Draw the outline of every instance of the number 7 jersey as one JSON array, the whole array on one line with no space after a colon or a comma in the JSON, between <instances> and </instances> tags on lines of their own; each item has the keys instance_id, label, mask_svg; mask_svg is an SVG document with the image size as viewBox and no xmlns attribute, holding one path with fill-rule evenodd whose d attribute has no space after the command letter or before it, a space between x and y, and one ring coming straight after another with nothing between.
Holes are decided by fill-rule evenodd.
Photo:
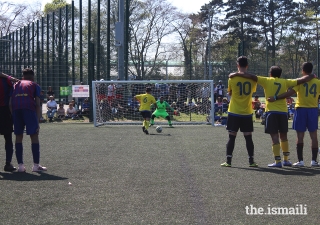
<instances>
[{"instance_id":1,"label":"number 7 jersey","mask_svg":"<svg viewBox=\"0 0 320 225\"><path fill-rule=\"evenodd\" d=\"M271 96L277 96L286 92L287 92L288 89L297 85L297 80L293 79L286 79L274 77L266 77L258 76L258 81L256 82L264 88L265 97L267 98ZM274 102L270 102L266 100L266 106L265 111L268 112L280 112L287 113L288 111L287 106L286 99L281 99L277 100Z\"/></svg>"},{"instance_id":2,"label":"number 7 jersey","mask_svg":"<svg viewBox=\"0 0 320 225\"><path fill-rule=\"evenodd\" d=\"M295 106L295 108L299 107L312 108L318 108L318 98L320 94L320 79L319 81L316 77L308 82L303 84L301 84L293 88L296 92L297 94L297 98Z\"/></svg>"},{"instance_id":3,"label":"number 7 jersey","mask_svg":"<svg viewBox=\"0 0 320 225\"><path fill-rule=\"evenodd\" d=\"M253 112L252 105L252 94L256 91L257 83L253 80L237 76L228 80L228 92L231 92L231 100L229 105L228 112L230 114L235 114L241 116L251 116Z\"/></svg>"}]
</instances>

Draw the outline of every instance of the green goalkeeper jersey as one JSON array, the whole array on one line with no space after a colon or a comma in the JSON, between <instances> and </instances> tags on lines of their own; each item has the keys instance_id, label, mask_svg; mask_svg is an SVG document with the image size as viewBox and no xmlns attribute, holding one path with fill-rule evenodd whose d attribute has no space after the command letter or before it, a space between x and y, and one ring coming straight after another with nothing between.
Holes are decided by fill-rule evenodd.
<instances>
[{"instance_id":1,"label":"green goalkeeper jersey","mask_svg":"<svg viewBox=\"0 0 320 225\"><path fill-rule=\"evenodd\" d=\"M161 103L159 99L156 103L157 104L157 108L156 111L161 112L166 112L166 109L167 107L171 109L170 105L165 101L164 101Z\"/></svg>"}]
</instances>

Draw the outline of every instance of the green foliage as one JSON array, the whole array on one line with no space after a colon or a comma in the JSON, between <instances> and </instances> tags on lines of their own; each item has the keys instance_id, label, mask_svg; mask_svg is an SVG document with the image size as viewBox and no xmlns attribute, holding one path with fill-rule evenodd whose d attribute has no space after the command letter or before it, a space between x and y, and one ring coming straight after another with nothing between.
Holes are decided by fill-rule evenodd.
<instances>
[{"instance_id":1,"label":"green foliage","mask_svg":"<svg viewBox=\"0 0 320 225\"><path fill-rule=\"evenodd\" d=\"M63 8L67 5L70 5L65 1L67 0L52 0L52 2L51 3L47 3L44 8L44 13L47 14L48 14L57 10L58 9Z\"/></svg>"}]
</instances>

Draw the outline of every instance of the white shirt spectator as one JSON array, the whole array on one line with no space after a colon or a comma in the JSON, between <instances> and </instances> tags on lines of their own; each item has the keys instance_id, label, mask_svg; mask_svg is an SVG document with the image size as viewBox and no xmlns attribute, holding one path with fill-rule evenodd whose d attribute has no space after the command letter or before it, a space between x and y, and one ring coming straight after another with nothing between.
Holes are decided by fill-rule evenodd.
<instances>
[{"instance_id":1,"label":"white shirt spectator","mask_svg":"<svg viewBox=\"0 0 320 225\"><path fill-rule=\"evenodd\" d=\"M107 96L115 96L115 86L112 84L111 83L108 87L108 92Z\"/></svg>"},{"instance_id":2,"label":"white shirt spectator","mask_svg":"<svg viewBox=\"0 0 320 225\"><path fill-rule=\"evenodd\" d=\"M57 108L57 104L55 100L51 99L47 102L47 108L50 109L56 109Z\"/></svg>"},{"instance_id":3,"label":"white shirt spectator","mask_svg":"<svg viewBox=\"0 0 320 225\"><path fill-rule=\"evenodd\" d=\"M72 110L71 108L67 108L67 114L75 114L77 112L75 108L73 106Z\"/></svg>"}]
</instances>

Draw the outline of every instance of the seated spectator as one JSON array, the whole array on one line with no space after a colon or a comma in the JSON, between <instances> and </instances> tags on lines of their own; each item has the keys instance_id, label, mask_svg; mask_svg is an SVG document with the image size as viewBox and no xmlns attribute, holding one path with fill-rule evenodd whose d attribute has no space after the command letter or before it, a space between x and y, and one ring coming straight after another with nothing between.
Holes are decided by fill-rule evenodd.
<instances>
[{"instance_id":1,"label":"seated spectator","mask_svg":"<svg viewBox=\"0 0 320 225\"><path fill-rule=\"evenodd\" d=\"M87 115L89 114L90 108L90 104L88 99L86 98L83 103L81 109L82 114Z\"/></svg>"},{"instance_id":2,"label":"seated spectator","mask_svg":"<svg viewBox=\"0 0 320 225\"><path fill-rule=\"evenodd\" d=\"M50 122L54 121L52 120L55 115L55 114L57 111L57 104L55 100L54 100L52 95L50 96L49 97L49 101L47 103L47 117L49 118L49 122Z\"/></svg>"},{"instance_id":3,"label":"seated spectator","mask_svg":"<svg viewBox=\"0 0 320 225\"><path fill-rule=\"evenodd\" d=\"M64 104L61 103L60 102L59 107L57 111L57 118L62 119L66 118L65 117L65 113L66 113L64 108Z\"/></svg>"},{"instance_id":4,"label":"seated spectator","mask_svg":"<svg viewBox=\"0 0 320 225\"><path fill-rule=\"evenodd\" d=\"M293 119L295 112L295 107L294 109L293 104L290 104L288 108L288 119Z\"/></svg>"},{"instance_id":5,"label":"seated spectator","mask_svg":"<svg viewBox=\"0 0 320 225\"><path fill-rule=\"evenodd\" d=\"M73 103L69 103L69 106L66 113L66 118L71 118L73 120L77 118L78 118L77 111L73 105Z\"/></svg>"},{"instance_id":6,"label":"seated spectator","mask_svg":"<svg viewBox=\"0 0 320 225\"><path fill-rule=\"evenodd\" d=\"M188 105L190 113L191 112L198 112L198 111L197 108L198 110L198 105L191 100L193 99L189 99Z\"/></svg>"},{"instance_id":7,"label":"seated spectator","mask_svg":"<svg viewBox=\"0 0 320 225\"><path fill-rule=\"evenodd\" d=\"M254 111L258 111L256 110L260 109L261 105L261 103L259 99L259 96L255 96L254 99L253 101L252 99L252 107Z\"/></svg>"},{"instance_id":8,"label":"seated spectator","mask_svg":"<svg viewBox=\"0 0 320 225\"><path fill-rule=\"evenodd\" d=\"M286 99L287 105L292 105L294 103L294 99L290 96L289 95Z\"/></svg>"},{"instance_id":9,"label":"seated spectator","mask_svg":"<svg viewBox=\"0 0 320 225\"><path fill-rule=\"evenodd\" d=\"M256 110L255 115L256 119L259 120L260 120L265 111L265 108L261 108L263 107L259 108L260 109Z\"/></svg>"},{"instance_id":10,"label":"seated spectator","mask_svg":"<svg viewBox=\"0 0 320 225\"><path fill-rule=\"evenodd\" d=\"M73 106L76 110L77 112L79 110L78 106L75 101L75 99L74 99L70 102L74 105Z\"/></svg>"}]
</instances>

